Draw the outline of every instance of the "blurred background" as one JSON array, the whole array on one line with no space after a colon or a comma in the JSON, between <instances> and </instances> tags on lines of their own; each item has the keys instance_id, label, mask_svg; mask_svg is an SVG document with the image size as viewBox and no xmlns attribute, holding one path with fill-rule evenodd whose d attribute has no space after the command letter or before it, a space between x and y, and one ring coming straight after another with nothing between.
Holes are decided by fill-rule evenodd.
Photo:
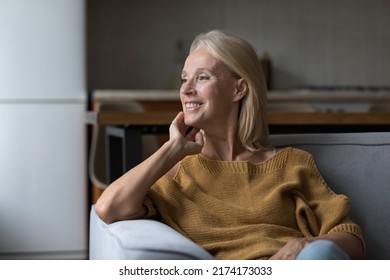
<instances>
[{"instance_id":1,"label":"blurred background","mask_svg":"<svg viewBox=\"0 0 390 280\"><path fill-rule=\"evenodd\" d=\"M306 86L326 86L330 87L343 86L379 87L390 86L390 2L385 0L228 0L170 0L166 1L152 0L137 1L115 0L88 0L87 16L88 62L88 89L104 88L123 89L166 89L172 87L172 76L175 72L175 62L182 57L182 52L187 53L191 42L198 33L216 29L223 29L242 37L252 43L260 56L267 51L272 62L272 89L287 89ZM182 51L177 45L182 45Z\"/></svg>"}]
</instances>

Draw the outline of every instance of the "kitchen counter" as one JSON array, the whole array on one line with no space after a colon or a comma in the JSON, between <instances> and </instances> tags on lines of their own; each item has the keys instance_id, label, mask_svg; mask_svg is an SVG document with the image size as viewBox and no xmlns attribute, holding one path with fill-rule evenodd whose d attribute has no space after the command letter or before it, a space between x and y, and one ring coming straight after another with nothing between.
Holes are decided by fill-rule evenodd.
<instances>
[{"instance_id":1,"label":"kitchen counter","mask_svg":"<svg viewBox=\"0 0 390 280\"><path fill-rule=\"evenodd\" d=\"M369 90L365 91L347 90L321 90L297 89L295 90L277 90L268 92L268 102L271 108L277 111L282 109L274 105L287 104L305 104L313 106L313 111L324 112L368 112L372 106L379 104L390 104L390 90ZM179 102L179 95L178 90L95 90L92 94L92 101L100 103L133 102ZM299 112L300 107L296 107Z\"/></svg>"},{"instance_id":2,"label":"kitchen counter","mask_svg":"<svg viewBox=\"0 0 390 280\"><path fill-rule=\"evenodd\" d=\"M280 102L303 101L307 102L312 101L341 102L339 101L360 102L367 102L386 101L390 102L390 91L385 90L373 91L334 90L326 91L328 90L312 90L299 89L295 90L277 90L268 92L268 100L271 102ZM93 93L93 100L100 102L127 101L179 101L179 94L178 90L95 90Z\"/></svg>"}]
</instances>

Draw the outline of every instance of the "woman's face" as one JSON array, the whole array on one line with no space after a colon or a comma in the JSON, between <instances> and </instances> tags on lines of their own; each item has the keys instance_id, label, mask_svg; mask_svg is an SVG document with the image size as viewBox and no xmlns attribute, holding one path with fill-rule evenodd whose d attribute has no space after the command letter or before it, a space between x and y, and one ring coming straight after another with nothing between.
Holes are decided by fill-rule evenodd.
<instances>
[{"instance_id":1,"label":"woman's face","mask_svg":"<svg viewBox=\"0 0 390 280\"><path fill-rule=\"evenodd\" d=\"M203 129L221 127L231 124L232 118L237 118L237 111L233 110L234 106L238 106L234 96L236 92L238 80L228 68L223 63L212 56L206 48L200 48L193 51L187 58L182 73L182 85L180 91L180 97L185 117L185 122L187 126L192 126Z\"/></svg>"}]
</instances>

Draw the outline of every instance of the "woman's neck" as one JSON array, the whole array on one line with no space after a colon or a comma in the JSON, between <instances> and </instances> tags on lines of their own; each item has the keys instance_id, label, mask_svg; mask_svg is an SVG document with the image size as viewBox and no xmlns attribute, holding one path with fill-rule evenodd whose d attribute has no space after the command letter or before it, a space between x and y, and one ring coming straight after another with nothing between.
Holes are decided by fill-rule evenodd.
<instances>
[{"instance_id":1,"label":"woman's neck","mask_svg":"<svg viewBox=\"0 0 390 280\"><path fill-rule=\"evenodd\" d=\"M202 154L209 159L231 161L240 160L244 157L248 156L250 152L246 151L235 136L237 134L233 133L226 132L219 134L214 133L212 134L204 132L204 146L202 150Z\"/></svg>"},{"instance_id":2,"label":"woman's neck","mask_svg":"<svg viewBox=\"0 0 390 280\"><path fill-rule=\"evenodd\" d=\"M204 146L202 150L202 155L209 159L215 160L230 161L245 161L249 162L253 164L257 164L262 162L270 158L275 155L276 151L275 149L268 150L262 151L256 151L252 152L244 148L237 138L234 136L228 136L229 134L222 135L217 136L214 134L209 134L204 132Z\"/></svg>"}]
</instances>

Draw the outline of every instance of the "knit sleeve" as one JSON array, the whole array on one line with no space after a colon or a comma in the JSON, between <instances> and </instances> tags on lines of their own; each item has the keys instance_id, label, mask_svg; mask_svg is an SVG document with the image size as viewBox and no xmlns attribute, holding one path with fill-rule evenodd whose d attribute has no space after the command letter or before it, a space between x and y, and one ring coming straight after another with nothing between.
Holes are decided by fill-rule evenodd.
<instances>
[{"instance_id":1,"label":"knit sleeve","mask_svg":"<svg viewBox=\"0 0 390 280\"><path fill-rule=\"evenodd\" d=\"M155 183L154 183L148 191L145 197L143 204L147 211L145 218L157 219L161 219L161 212L160 214L159 208L163 207L165 202L165 199L163 194L165 189L165 191L170 188L170 185L171 181L167 176L163 176Z\"/></svg>"},{"instance_id":2,"label":"knit sleeve","mask_svg":"<svg viewBox=\"0 0 390 280\"><path fill-rule=\"evenodd\" d=\"M153 219L158 217L158 213L156 208L153 202L153 201L149 195L147 195L144 200L143 204L147 212L144 218L148 218Z\"/></svg>"},{"instance_id":3,"label":"knit sleeve","mask_svg":"<svg viewBox=\"0 0 390 280\"><path fill-rule=\"evenodd\" d=\"M302 193L296 197L296 217L300 228L305 236L317 236L331 233L342 232L346 232L354 235L360 239L364 244L360 227L349 218L350 203L348 197L341 194L337 194L329 187L320 173L313 158L310 154L307 161L307 168L303 168L301 171L302 186L301 191Z\"/></svg>"}]
</instances>

